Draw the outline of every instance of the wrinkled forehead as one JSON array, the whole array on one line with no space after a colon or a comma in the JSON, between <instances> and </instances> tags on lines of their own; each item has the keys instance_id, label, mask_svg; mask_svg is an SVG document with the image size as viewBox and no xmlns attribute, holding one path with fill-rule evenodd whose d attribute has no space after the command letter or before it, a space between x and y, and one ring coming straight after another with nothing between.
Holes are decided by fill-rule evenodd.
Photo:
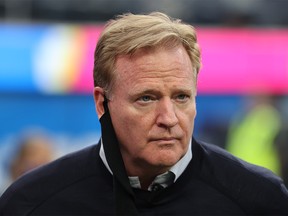
<instances>
[{"instance_id":1,"label":"wrinkled forehead","mask_svg":"<svg viewBox=\"0 0 288 216\"><path fill-rule=\"evenodd\" d=\"M185 49L181 46L173 48L160 48L151 50L145 49L140 50L132 55L122 55L118 57L116 64L115 81L124 83L130 81L137 82L137 80L149 80L150 83L157 79L168 80L176 80L181 78L194 84L194 76L193 67L188 55Z\"/></svg>"}]
</instances>

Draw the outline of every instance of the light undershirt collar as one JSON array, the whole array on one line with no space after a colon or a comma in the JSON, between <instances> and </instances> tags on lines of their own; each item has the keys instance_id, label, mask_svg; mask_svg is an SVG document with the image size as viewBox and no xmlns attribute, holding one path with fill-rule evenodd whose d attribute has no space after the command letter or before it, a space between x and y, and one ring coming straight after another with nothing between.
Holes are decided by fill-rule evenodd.
<instances>
[{"instance_id":1,"label":"light undershirt collar","mask_svg":"<svg viewBox=\"0 0 288 216\"><path fill-rule=\"evenodd\" d=\"M173 165L169 171L172 172L175 176L174 182L177 180L184 171L188 165L192 158L192 151L191 144L192 142L190 141L187 152L185 154L174 166ZM103 146L102 138L101 140L100 152L99 154L104 164L111 174L113 175L113 173L108 164L105 154ZM140 182L138 176L128 176L129 179L131 187L136 188L141 188ZM163 175L164 177L167 172L156 176L156 177L154 181L153 181L151 185L155 182L157 182L157 179L163 179ZM160 185L164 186L162 187L167 187L167 186L164 181L164 183ZM151 186L147 189L150 190Z\"/></svg>"}]
</instances>

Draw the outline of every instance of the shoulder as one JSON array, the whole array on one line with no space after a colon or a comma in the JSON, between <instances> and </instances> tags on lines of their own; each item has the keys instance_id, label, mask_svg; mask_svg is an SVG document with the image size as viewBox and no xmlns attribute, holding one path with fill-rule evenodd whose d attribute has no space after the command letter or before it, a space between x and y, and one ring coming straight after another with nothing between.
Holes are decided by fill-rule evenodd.
<instances>
[{"instance_id":1,"label":"shoulder","mask_svg":"<svg viewBox=\"0 0 288 216\"><path fill-rule=\"evenodd\" d=\"M87 147L81 150L62 157L48 164L34 170L24 175L14 182L5 192L0 199L0 213L4 209L11 209L16 206L18 207L17 212L21 213L28 212L49 197L64 189L65 188L90 176L94 175L94 169L96 169L96 161L98 149L97 145Z\"/></svg>"},{"instance_id":2,"label":"shoulder","mask_svg":"<svg viewBox=\"0 0 288 216\"><path fill-rule=\"evenodd\" d=\"M276 210L285 208L288 212L288 192L281 179L269 170L265 168L251 164L234 156L225 150L215 145L209 144L202 142L198 142L194 140L193 157L199 155L198 159L202 162L199 163L200 171L200 177L219 190L220 190L236 202L246 209L250 210L257 209L264 209L272 207Z\"/></svg>"}]
</instances>

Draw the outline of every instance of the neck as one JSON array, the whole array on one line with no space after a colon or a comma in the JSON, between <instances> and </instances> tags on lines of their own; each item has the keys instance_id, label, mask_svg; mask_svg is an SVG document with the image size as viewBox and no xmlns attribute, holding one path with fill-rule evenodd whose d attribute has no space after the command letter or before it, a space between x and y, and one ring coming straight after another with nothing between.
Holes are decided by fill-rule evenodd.
<instances>
[{"instance_id":1,"label":"neck","mask_svg":"<svg viewBox=\"0 0 288 216\"><path fill-rule=\"evenodd\" d=\"M146 164L143 164L145 165L134 167L136 166L131 166L132 162L126 163L124 159L124 162L127 174L132 177L133 176L138 177L141 185L142 190L143 189L148 189L148 188L157 176L166 172L171 168L169 167L157 167Z\"/></svg>"},{"instance_id":2,"label":"neck","mask_svg":"<svg viewBox=\"0 0 288 216\"><path fill-rule=\"evenodd\" d=\"M153 181L155 177L154 175L151 179L151 176L150 178L145 176L146 177L139 177L139 180L141 185L141 189L148 190L148 188L151 184Z\"/></svg>"}]
</instances>

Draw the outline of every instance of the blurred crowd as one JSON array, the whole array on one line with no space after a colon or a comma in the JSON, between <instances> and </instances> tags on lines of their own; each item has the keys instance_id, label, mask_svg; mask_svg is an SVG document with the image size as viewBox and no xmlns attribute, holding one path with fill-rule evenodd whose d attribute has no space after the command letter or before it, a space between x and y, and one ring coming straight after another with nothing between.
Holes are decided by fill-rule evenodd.
<instances>
[{"instance_id":1,"label":"blurred crowd","mask_svg":"<svg viewBox=\"0 0 288 216\"><path fill-rule=\"evenodd\" d=\"M0 187L1 190L0 193L15 180L25 173L31 170L47 163L51 161L56 158L56 153L53 148L54 143L51 138L47 135L41 132L36 132L30 133L24 133L20 135L17 139L16 143L10 143L10 146L13 146L10 153L6 152L9 156L2 162L3 168L1 179L2 179ZM3 151L2 156L3 158Z\"/></svg>"},{"instance_id":2,"label":"blurred crowd","mask_svg":"<svg viewBox=\"0 0 288 216\"><path fill-rule=\"evenodd\" d=\"M77 139L67 134L61 134L51 133L45 128L40 126L36 128L30 128L28 127L19 133L13 134L13 136L6 140L0 139L0 196L8 186L15 180L31 170L50 162L64 155L78 150L86 146L96 143L99 139L99 135L88 135L86 134L81 136Z\"/></svg>"},{"instance_id":3,"label":"blurred crowd","mask_svg":"<svg viewBox=\"0 0 288 216\"><path fill-rule=\"evenodd\" d=\"M200 130L200 138L201 138L208 142L214 143L226 149L235 155L251 163L265 167L282 177L286 185L288 185L288 103L288 96L284 95L256 94L258 95L247 95L243 101L243 106L233 115L228 123L211 121L206 122Z\"/></svg>"},{"instance_id":4,"label":"blurred crowd","mask_svg":"<svg viewBox=\"0 0 288 216\"><path fill-rule=\"evenodd\" d=\"M180 18L185 21L198 25L230 25L237 26L241 25L278 26L286 26L288 23L288 15L287 11L288 5L288 1L284 0L193 0L137 0L72 0L0 0L0 19L9 20L39 21L58 22L100 22L105 21L111 18L116 14L127 12L141 13L156 10L164 12L171 16Z\"/></svg>"}]
</instances>

